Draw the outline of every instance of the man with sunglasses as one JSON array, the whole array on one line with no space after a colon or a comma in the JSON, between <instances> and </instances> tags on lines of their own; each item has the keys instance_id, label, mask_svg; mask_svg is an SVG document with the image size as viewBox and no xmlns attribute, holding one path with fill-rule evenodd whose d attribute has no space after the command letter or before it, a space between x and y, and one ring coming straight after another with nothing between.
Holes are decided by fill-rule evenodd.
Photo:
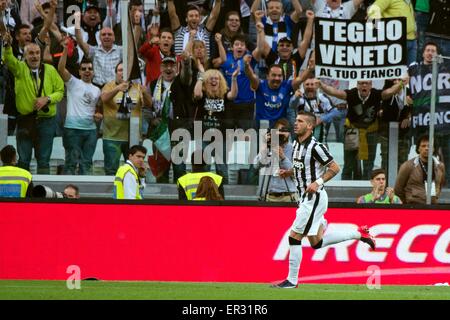
<instances>
[{"instance_id":1,"label":"man with sunglasses","mask_svg":"<svg viewBox=\"0 0 450 320\"><path fill-rule=\"evenodd\" d=\"M97 106L101 93L100 89L92 84L94 73L92 61L83 59L80 65L79 74L81 79L72 76L66 68L67 54L68 51L67 46L68 40L64 39L61 44L64 48L63 53L58 65L58 71L61 77L64 81L67 89L67 112L64 126L63 141L63 145L65 149L65 157L64 174L76 174L78 165L78 173L81 175L92 174L92 160L95 150L97 142L97 133L95 121L100 119L101 115L97 110Z\"/></svg>"}]
</instances>

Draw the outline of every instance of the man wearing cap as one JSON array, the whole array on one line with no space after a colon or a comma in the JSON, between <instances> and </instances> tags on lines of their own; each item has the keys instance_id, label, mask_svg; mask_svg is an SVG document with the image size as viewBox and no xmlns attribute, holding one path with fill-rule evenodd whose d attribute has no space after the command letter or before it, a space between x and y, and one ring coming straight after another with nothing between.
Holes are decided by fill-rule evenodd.
<instances>
[{"instance_id":1,"label":"man wearing cap","mask_svg":"<svg viewBox=\"0 0 450 320\"><path fill-rule=\"evenodd\" d=\"M86 8L82 14L80 26L81 30L82 37L85 42L92 46L96 46L100 44L100 30L102 27L101 16L101 12L96 2L88 2ZM67 32L73 36L75 36L75 25L71 26L66 27Z\"/></svg>"},{"instance_id":2,"label":"man wearing cap","mask_svg":"<svg viewBox=\"0 0 450 320\"><path fill-rule=\"evenodd\" d=\"M26 170L16 167L17 157L15 148L11 145L6 145L0 152L0 157L3 164L0 168L0 197L6 197L25 198L27 194L29 194L28 190L32 190L32 184L30 188L32 177L30 172Z\"/></svg>"},{"instance_id":3,"label":"man wearing cap","mask_svg":"<svg viewBox=\"0 0 450 320\"><path fill-rule=\"evenodd\" d=\"M173 51L174 39L173 33L168 29L162 29L158 37L160 39L157 43L155 39L156 35L144 43L139 50L139 52L145 60L146 64L146 78L147 84L152 82L158 79L160 75L160 69L159 67L163 58L174 55Z\"/></svg>"},{"instance_id":4,"label":"man wearing cap","mask_svg":"<svg viewBox=\"0 0 450 320\"><path fill-rule=\"evenodd\" d=\"M173 97L179 90L174 88L181 83L177 79L177 62L175 57L166 56L162 59L160 68L161 76L150 84L150 90L152 93L152 107L151 111L148 115L149 125L148 133L151 140L152 140L153 154L155 158L160 158L160 163L164 163L155 174L156 182L161 183L169 183L170 157L171 144L170 139L163 139L169 136L169 124L174 120L174 112L175 105ZM174 181L187 172L184 164L177 165L173 164L174 174Z\"/></svg>"}]
</instances>

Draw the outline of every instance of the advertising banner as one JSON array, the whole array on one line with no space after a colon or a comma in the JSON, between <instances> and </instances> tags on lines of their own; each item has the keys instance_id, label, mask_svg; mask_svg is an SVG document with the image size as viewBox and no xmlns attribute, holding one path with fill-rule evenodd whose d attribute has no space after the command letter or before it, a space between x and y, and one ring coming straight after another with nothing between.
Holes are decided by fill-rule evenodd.
<instances>
[{"instance_id":1,"label":"advertising banner","mask_svg":"<svg viewBox=\"0 0 450 320\"><path fill-rule=\"evenodd\" d=\"M401 17L397 18L384 18L372 22L321 18L315 20L315 49L316 77L344 80L369 80L402 78L407 72L407 50L406 27L406 18Z\"/></svg>"},{"instance_id":2,"label":"advertising banner","mask_svg":"<svg viewBox=\"0 0 450 320\"><path fill-rule=\"evenodd\" d=\"M19 203L1 202L0 207L0 279L67 279L69 267L79 267L82 279L93 278L104 280L190 281L195 282L244 282L267 283L284 279L287 275L289 250L288 234L295 215L296 207L228 206L201 206L104 204L40 203ZM366 284L370 277L380 274L381 284L430 284L450 282L450 210L438 210L342 208L330 208L325 217L328 221L327 233L340 228L356 228L361 225L368 225L377 240L377 248L374 252L364 242L353 240L317 250L311 248L307 240L303 239L303 256L299 281L303 283L343 283Z\"/></svg>"}]
</instances>

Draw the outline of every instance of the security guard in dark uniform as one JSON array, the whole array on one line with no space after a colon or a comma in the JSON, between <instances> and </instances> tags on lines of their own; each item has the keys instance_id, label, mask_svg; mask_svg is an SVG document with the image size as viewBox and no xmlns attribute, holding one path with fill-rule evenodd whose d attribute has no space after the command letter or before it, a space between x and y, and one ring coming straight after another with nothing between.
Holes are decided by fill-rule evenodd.
<instances>
[{"instance_id":1,"label":"security guard in dark uniform","mask_svg":"<svg viewBox=\"0 0 450 320\"><path fill-rule=\"evenodd\" d=\"M15 166L17 161L16 149L11 145L6 145L0 152L1 160L3 164L0 168L0 197L25 198L26 196L31 194L32 186L32 176L30 172L24 169Z\"/></svg>"},{"instance_id":2,"label":"security guard in dark uniform","mask_svg":"<svg viewBox=\"0 0 450 320\"><path fill-rule=\"evenodd\" d=\"M215 183L218 187L219 191L224 199L223 177L217 174L206 171L206 164L203 158L202 150L197 150L191 156L192 172L186 174L179 178L177 182L178 190L179 200L193 200L195 197L198 185L202 177L207 176L211 177ZM201 159L201 163L197 164L195 161L195 158ZM198 156L196 157L196 153Z\"/></svg>"}]
</instances>

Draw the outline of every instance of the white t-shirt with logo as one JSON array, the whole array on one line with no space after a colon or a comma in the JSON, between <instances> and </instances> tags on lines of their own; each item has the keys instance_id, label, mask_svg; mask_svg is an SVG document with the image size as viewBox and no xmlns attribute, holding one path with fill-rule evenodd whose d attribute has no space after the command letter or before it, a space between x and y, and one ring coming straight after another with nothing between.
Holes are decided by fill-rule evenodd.
<instances>
[{"instance_id":1,"label":"white t-shirt with logo","mask_svg":"<svg viewBox=\"0 0 450 320\"><path fill-rule=\"evenodd\" d=\"M100 89L91 83L87 83L71 75L71 78L65 83L67 90L67 113L64 127L72 129L88 130L97 129L94 121L94 117L96 106L101 94Z\"/></svg>"}]
</instances>

